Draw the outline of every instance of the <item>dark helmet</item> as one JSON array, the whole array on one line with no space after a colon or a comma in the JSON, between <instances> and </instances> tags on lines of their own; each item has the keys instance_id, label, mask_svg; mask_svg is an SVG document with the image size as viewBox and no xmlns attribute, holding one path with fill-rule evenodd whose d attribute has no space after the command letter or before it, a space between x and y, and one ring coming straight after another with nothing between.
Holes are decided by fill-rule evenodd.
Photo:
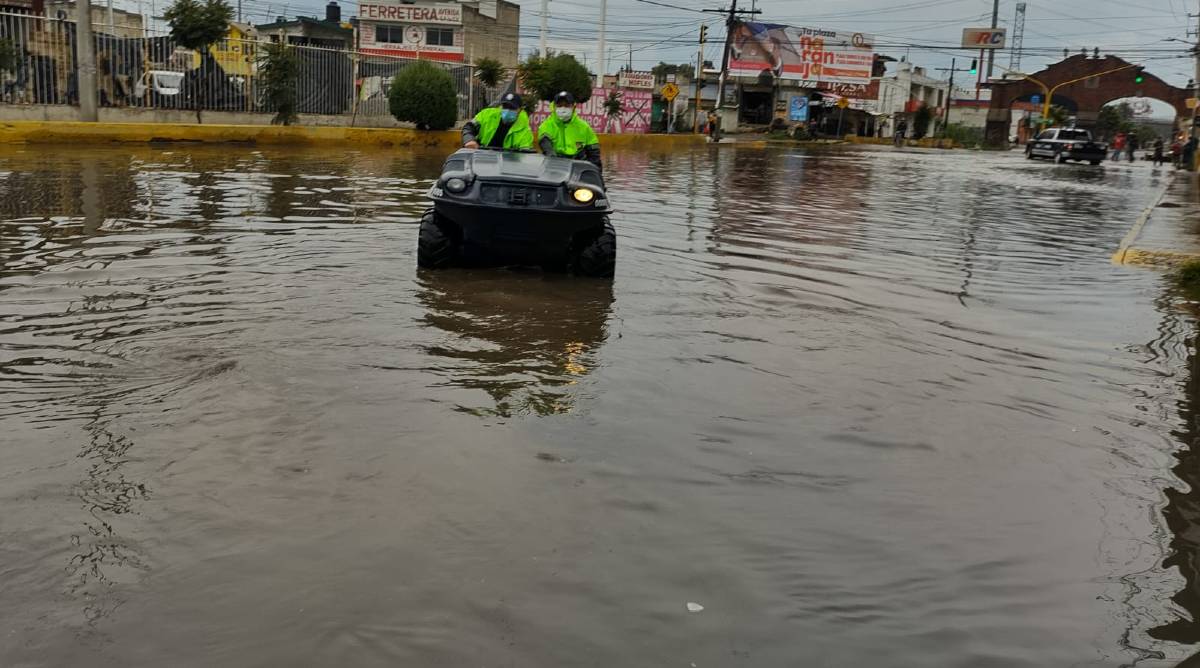
<instances>
[{"instance_id":1,"label":"dark helmet","mask_svg":"<svg viewBox=\"0 0 1200 668\"><path fill-rule=\"evenodd\" d=\"M562 91L555 96L554 101L555 106L571 106L575 105L575 97L570 92Z\"/></svg>"},{"instance_id":2,"label":"dark helmet","mask_svg":"<svg viewBox=\"0 0 1200 668\"><path fill-rule=\"evenodd\" d=\"M501 108L505 108L515 110L519 110L522 106L522 99L519 94L507 93L501 99L500 104Z\"/></svg>"}]
</instances>

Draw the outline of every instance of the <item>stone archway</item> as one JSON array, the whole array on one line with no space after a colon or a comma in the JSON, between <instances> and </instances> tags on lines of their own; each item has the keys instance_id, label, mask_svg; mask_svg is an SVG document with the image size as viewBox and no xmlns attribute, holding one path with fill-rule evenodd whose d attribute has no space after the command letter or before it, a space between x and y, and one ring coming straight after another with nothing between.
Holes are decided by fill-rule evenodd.
<instances>
[{"instance_id":1,"label":"stone archway","mask_svg":"<svg viewBox=\"0 0 1200 668\"><path fill-rule=\"evenodd\" d=\"M1094 76L1062 86L1053 94L1056 100L1061 96L1074 102L1079 126L1089 128L1095 124L1101 108L1111 101L1132 97L1154 98L1170 104L1175 110L1177 118L1191 115L1186 102L1193 95L1188 89L1172 86L1146 71L1142 83L1135 82L1134 69L1099 76ZM985 139L989 145L1001 146L1006 144L1013 101L1045 94L1041 86L1027 79L1008 79L989 82L992 95L989 107ZM1103 73L1134 64L1115 56L1095 58L1078 53L1029 76L1051 87L1069 81Z\"/></svg>"}]
</instances>

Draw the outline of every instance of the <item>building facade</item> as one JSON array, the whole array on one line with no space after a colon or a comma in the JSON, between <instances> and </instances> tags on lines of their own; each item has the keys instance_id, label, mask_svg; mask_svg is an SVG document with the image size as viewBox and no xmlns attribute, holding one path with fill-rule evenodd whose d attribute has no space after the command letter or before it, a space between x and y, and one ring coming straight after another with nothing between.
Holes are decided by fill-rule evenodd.
<instances>
[{"instance_id":1,"label":"building facade","mask_svg":"<svg viewBox=\"0 0 1200 668\"><path fill-rule=\"evenodd\" d=\"M330 2L326 7L325 20L320 20L314 17L298 17L292 21L280 16L275 23L256 25L257 32L271 42L284 41L289 44L299 46L309 46L341 50L354 48L354 30L342 21L340 6L335 2Z\"/></svg>"},{"instance_id":2,"label":"building facade","mask_svg":"<svg viewBox=\"0 0 1200 668\"><path fill-rule=\"evenodd\" d=\"M365 0L358 5L358 48L365 53L408 58L421 58L445 62L470 63L485 57L496 59L509 69L517 66L520 17L520 5L502 0L480 0L469 2L428 2L410 3L399 0Z\"/></svg>"},{"instance_id":3,"label":"building facade","mask_svg":"<svg viewBox=\"0 0 1200 668\"><path fill-rule=\"evenodd\" d=\"M933 113L932 119L940 121L945 106L948 102L949 83L927 75L925 68L914 65L910 62L903 60L896 64L896 71L893 75L878 77L879 89L876 110L885 120L883 136L890 136L902 121L907 127L907 134L912 137L914 129L913 124L916 111L923 106L928 107ZM932 133L934 122L925 130Z\"/></svg>"}]
</instances>

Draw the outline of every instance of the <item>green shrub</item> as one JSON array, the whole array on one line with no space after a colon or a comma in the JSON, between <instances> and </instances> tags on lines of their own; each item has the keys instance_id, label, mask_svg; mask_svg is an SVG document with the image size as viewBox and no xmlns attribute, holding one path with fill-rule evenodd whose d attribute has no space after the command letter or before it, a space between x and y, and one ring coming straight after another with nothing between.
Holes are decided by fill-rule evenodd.
<instances>
[{"instance_id":1,"label":"green shrub","mask_svg":"<svg viewBox=\"0 0 1200 668\"><path fill-rule=\"evenodd\" d=\"M1176 271L1175 276L1180 285L1186 288L1195 288L1200 287L1200 260L1193 259L1183 263Z\"/></svg>"},{"instance_id":2,"label":"green shrub","mask_svg":"<svg viewBox=\"0 0 1200 668\"><path fill-rule=\"evenodd\" d=\"M260 52L261 56L258 65L258 74L267 106L276 112L271 124L289 125L297 121L297 92L299 72L299 60L294 47L281 42L267 44Z\"/></svg>"},{"instance_id":3,"label":"green shrub","mask_svg":"<svg viewBox=\"0 0 1200 668\"><path fill-rule=\"evenodd\" d=\"M389 95L389 110L397 120L412 122L420 129L444 130L454 126L457 119L458 104L455 82L448 72L426 60L420 60L402 69L392 80Z\"/></svg>"},{"instance_id":4,"label":"green shrub","mask_svg":"<svg viewBox=\"0 0 1200 668\"><path fill-rule=\"evenodd\" d=\"M592 78L587 69L570 54L558 54L547 57L531 56L524 62L518 65L517 72L524 89L531 92L534 98L551 102L557 93L564 91L570 92L578 103L584 103L590 98L592 90Z\"/></svg>"},{"instance_id":5,"label":"green shrub","mask_svg":"<svg viewBox=\"0 0 1200 668\"><path fill-rule=\"evenodd\" d=\"M19 54L13 42L7 39L0 39L0 73L7 72L15 72L19 62Z\"/></svg>"}]
</instances>

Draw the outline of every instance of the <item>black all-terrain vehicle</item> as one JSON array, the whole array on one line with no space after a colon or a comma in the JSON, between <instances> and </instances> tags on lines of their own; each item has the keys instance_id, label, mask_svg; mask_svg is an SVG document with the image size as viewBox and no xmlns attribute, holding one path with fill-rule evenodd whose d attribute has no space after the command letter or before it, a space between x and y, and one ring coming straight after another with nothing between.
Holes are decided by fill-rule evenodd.
<instances>
[{"instance_id":1,"label":"black all-terrain vehicle","mask_svg":"<svg viewBox=\"0 0 1200 668\"><path fill-rule=\"evenodd\" d=\"M525 152L478 149L461 149L449 157L429 195L435 205L422 217L418 247L418 265L425 268L439 268L461 265L538 265L550 271L569 271L583 276L612 277L615 268L616 236L608 215L612 212L599 168L588 162Z\"/></svg>"}]
</instances>

